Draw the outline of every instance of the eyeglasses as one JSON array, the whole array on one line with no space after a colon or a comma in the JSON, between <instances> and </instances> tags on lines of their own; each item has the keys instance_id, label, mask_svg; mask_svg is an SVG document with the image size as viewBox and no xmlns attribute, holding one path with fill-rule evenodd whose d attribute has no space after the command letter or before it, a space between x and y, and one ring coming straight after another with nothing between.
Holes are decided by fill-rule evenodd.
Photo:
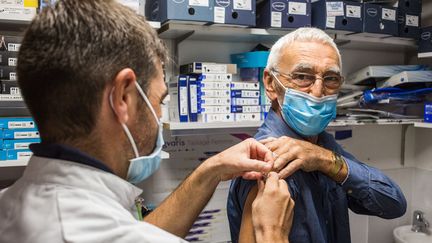
<instances>
[{"instance_id":1,"label":"eyeglasses","mask_svg":"<svg viewBox=\"0 0 432 243\"><path fill-rule=\"evenodd\" d=\"M299 88L303 88L302 89L311 87L316 81L316 80L321 79L326 89L332 90L336 90L340 88L342 85L344 81L344 79L341 75L335 74L328 75L323 77L319 75L310 74L310 73L295 72L287 74L284 74L274 69L272 69L272 71L289 80L293 83Z\"/></svg>"}]
</instances>

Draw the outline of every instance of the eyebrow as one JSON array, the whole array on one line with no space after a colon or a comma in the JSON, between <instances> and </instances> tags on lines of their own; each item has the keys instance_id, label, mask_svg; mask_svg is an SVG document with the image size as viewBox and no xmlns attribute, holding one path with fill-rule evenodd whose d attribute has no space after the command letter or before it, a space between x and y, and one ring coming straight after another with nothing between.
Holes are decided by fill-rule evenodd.
<instances>
[{"instance_id":1,"label":"eyebrow","mask_svg":"<svg viewBox=\"0 0 432 243\"><path fill-rule=\"evenodd\" d=\"M325 72L323 73L334 73L340 75L341 73L341 71L339 67L335 66L327 68Z\"/></svg>"},{"instance_id":2,"label":"eyebrow","mask_svg":"<svg viewBox=\"0 0 432 243\"><path fill-rule=\"evenodd\" d=\"M314 70L314 66L310 64L306 63L299 63L294 66L293 72L300 71L312 71Z\"/></svg>"}]
</instances>

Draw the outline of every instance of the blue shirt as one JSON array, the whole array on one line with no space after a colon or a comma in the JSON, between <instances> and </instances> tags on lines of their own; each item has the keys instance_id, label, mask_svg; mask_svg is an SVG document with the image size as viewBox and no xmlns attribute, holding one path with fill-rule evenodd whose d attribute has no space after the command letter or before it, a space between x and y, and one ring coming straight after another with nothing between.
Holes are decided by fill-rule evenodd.
<instances>
[{"instance_id":1,"label":"blue shirt","mask_svg":"<svg viewBox=\"0 0 432 243\"><path fill-rule=\"evenodd\" d=\"M346 161L348 168L348 177L341 185L332 180L320 172L306 172L299 170L286 179L292 197L295 202L293 225L289 237L290 242L297 243L347 243L351 242L350 235L348 208L357 214L373 215L388 219L400 217L406 212L406 200L399 187L389 178L377 169L360 162L341 148L330 134L323 132L318 136L318 145L341 155ZM234 243L238 242L244 204L251 188L256 185L256 181L248 181L237 177L231 184L227 206L232 240ZM277 113L271 110L264 123L259 129L255 137L258 140L270 137L276 137L286 136L301 140L305 140L293 131L282 119Z\"/></svg>"}]
</instances>

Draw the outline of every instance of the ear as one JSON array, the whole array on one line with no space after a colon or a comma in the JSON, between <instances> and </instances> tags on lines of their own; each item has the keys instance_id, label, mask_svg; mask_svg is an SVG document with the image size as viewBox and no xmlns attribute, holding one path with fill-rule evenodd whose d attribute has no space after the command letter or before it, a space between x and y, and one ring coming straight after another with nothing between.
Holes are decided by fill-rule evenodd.
<instances>
[{"instance_id":1,"label":"ear","mask_svg":"<svg viewBox=\"0 0 432 243\"><path fill-rule=\"evenodd\" d=\"M136 78L135 74L133 70L129 68L125 68L120 71L115 77L113 82L112 97L112 107L115 114L118 120L122 124L126 123L129 119L129 112L135 110L130 108L134 107L133 103L136 98L136 88L135 86Z\"/></svg>"},{"instance_id":2,"label":"ear","mask_svg":"<svg viewBox=\"0 0 432 243\"><path fill-rule=\"evenodd\" d=\"M263 78L263 82L264 84L267 97L273 102L277 100L277 92L273 77L268 69L265 69L264 71Z\"/></svg>"}]
</instances>

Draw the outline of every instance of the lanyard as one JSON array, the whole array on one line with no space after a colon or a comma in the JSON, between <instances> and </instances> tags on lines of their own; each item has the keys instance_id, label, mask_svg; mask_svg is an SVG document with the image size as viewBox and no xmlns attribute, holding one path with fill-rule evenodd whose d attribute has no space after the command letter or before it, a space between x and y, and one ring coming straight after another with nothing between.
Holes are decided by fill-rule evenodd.
<instances>
[{"instance_id":1,"label":"lanyard","mask_svg":"<svg viewBox=\"0 0 432 243\"><path fill-rule=\"evenodd\" d=\"M135 204L137 211L138 215L138 219L139 221L143 221L143 217L148 215L152 210L149 209L144 203L144 199L140 197L137 197L135 200Z\"/></svg>"}]
</instances>

